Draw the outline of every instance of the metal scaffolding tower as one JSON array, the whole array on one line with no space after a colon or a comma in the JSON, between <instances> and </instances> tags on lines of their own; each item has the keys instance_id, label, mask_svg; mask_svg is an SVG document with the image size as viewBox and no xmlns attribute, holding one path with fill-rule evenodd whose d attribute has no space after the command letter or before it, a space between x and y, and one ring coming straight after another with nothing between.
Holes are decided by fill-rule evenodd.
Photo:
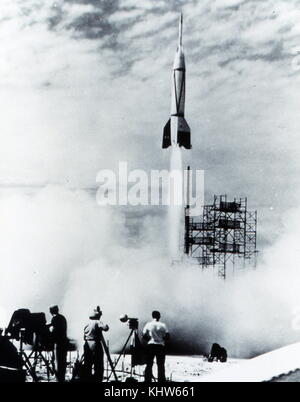
<instances>
[{"instance_id":1,"label":"metal scaffolding tower","mask_svg":"<svg viewBox=\"0 0 300 402\"><path fill-rule=\"evenodd\" d=\"M203 214L200 218L191 217L189 211L189 205L187 205L185 215L185 253L191 257L196 259L196 263L204 268L215 267L218 269L218 275L225 279L227 275L227 269L230 264L234 270L237 262L244 267L249 263L256 267L257 245L257 211L248 211L247 206L247 198L234 199L234 201L228 202L226 194L219 196L214 196L214 201L212 205L204 205Z\"/></svg>"}]
</instances>

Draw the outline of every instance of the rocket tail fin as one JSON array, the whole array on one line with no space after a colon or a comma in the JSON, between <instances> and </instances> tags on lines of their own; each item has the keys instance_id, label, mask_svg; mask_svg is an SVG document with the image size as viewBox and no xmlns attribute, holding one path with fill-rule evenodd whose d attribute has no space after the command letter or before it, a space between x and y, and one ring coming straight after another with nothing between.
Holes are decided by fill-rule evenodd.
<instances>
[{"instance_id":1,"label":"rocket tail fin","mask_svg":"<svg viewBox=\"0 0 300 402\"><path fill-rule=\"evenodd\" d=\"M163 138L162 147L163 149L167 148L171 146L171 121L170 118L164 128L163 134Z\"/></svg>"},{"instance_id":2,"label":"rocket tail fin","mask_svg":"<svg viewBox=\"0 0 300 402\"><path fill-rule=\"evenodd\" d=\"M190 128L184 117L180 117L178 122L178 126L177 141L178 145L187 149L191 149L192 148L191 143L191 133Z\"/></svg>"}]
</instances>

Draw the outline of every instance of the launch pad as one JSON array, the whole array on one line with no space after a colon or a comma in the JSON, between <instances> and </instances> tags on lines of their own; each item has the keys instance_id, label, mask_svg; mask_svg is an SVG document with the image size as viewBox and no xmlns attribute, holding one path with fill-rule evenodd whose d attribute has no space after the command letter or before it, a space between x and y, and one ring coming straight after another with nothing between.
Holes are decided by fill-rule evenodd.
<instances>
[{"instance_id":1,"label":"launch pad","mask_svg":"<svg viewBox=\"0 0 300 402\"><path fill-rule=\"evenodd\" d=\"M227 270L231 265L233 274L237 265L240 269L249 266L256 267L257 252L257 211L249 211L247 198L234 199L233 201L228 201L226 194L220 196L214 196L214 202L210 205L204 205L203 209L203 213L201 217L196 218L189 216L189 204L185 210L185 254L195 260L196 264L205 269L212 267L217 268L219 277L226 279L227 275Z\"/></svg>"}]
</instances>

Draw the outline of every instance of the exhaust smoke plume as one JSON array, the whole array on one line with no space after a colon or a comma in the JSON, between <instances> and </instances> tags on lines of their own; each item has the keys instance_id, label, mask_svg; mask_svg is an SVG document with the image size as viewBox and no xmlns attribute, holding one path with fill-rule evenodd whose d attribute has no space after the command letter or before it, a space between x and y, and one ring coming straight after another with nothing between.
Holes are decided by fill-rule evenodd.
<instances>
[{"instance_id":1,"label":"exhaust smoke plume","mask_svg":"<svg viewBox=\"0 0 300 402\"><path fill-rule=\"evenodd\" d=\"M294 324L298 322L300 281L297 264L299 260L299 227L291 223L300 221L300 211L294 210L286 220L285 236L265 254L264 262L256 271L237 276L234 280L223 282L216 278L215 273L203 271L192 265L170 266L166 234L161 231L161 218L151 218L151 224L143 224L143 236L134 248L123 245L129 234L123 214L117 209L104 209L96 204L94 196L82 191L74 191L60 187L50 186L33 194L24 195L21 191L2 194L0 199L1 281L0 325L4 325L16 308L29 308L33 311L48 311L49 304L58 303L69 322L69 334L81 342L83 326L92 308L100 304L103 311L103 320L110 325L109 339L112 350L116 350L122 346L129 329L118 320L119 316L125 313L140 320L140 328L149 318L153 309L160 310L164 321L168 324L172 337L171 349L175 353L198 353L207 352L214 341L220 343L228 349L230 355L247 357L297 340L300 335ZM151 231L146 230L151 225Z\"/></svg>"},{"instance_id":2,"label":"exhaust smoke plume","mask_svg":"<svg viewBox=\"0 0 300 402\"><path fill-rule=\"evenodd\" d=\"M180 242L181 238L182 218L182 213L183 209L182 205L183 199L183 179L182 160L182 156L181 149L176 146L171 146L170 173L170 178L171 176L169 193L170 195L170 205L168 209L168 217L169 239L169 243L170 257L171 261L180 261Z\"/></svg>"}]
</instances>

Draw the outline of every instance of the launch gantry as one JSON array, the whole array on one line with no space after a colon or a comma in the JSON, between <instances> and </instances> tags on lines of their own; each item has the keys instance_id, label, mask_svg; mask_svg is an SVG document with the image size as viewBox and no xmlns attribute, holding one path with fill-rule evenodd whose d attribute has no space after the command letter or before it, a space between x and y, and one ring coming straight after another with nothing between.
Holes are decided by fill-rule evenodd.
<instances>
[{"instance_id":1,"label":"launch gantry","mask_svg":"<svg viewBox=\"0 0 300 402\"><path fill-rule=\"evenodd\" d=\"M237 261L240 268L248 265L256 267L257 247L257 211L248 211L247 204L247 198L234 199L234 201L228 202L226 194L220 196L214 196L214 202L210 205L204 205L202 217L197 218L189 216L189 206L186 207L185 226L185 254L196 260L194 261L204 269L215 266L218 270L218 275L225 279L227 275L227 269L230 265L234 272Z\"/></svg>"}]
</instances>

